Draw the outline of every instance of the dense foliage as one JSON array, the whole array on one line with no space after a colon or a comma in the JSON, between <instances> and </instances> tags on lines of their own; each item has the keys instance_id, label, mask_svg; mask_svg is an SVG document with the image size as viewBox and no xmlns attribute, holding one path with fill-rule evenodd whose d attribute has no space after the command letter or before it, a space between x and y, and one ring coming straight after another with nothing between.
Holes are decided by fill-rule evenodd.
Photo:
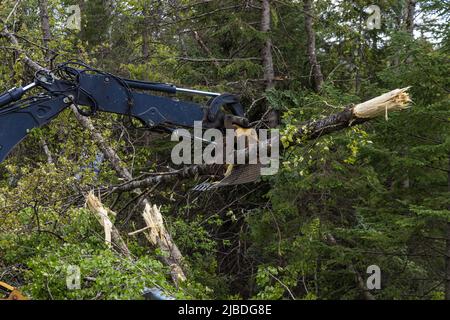
<instances>
[{"instance_id":1,"label":"dense foliage","mask_svg":"<svg viewBox=\"0 0 450 320\"><path fill-rule=\"evenodd\" d=\"M392 89L411 86L412 109L283 150L280 172L257 183L197 194L190 189L204 178L198 177L149 187L141 192L161 208L168 229L184 256L187 281L177 286L171 282L168 267L161 262L160 252L150 245L143 234L126 235L144 226L135 193L102 192L102 202L118 213L115 222L134 257L128 260L104 244L103 228L83 206L85 194L90 190L103 190L122 182L106 160L98 162L100 152L96 144L67 109L48 126L33 131L0 166L0 280L13 284L35 299L141 299L143 287L156 287L179 298L351 299L368 298L364 286L367 266L378 265L382 273L381 289L368 292L377 299L444 299L450 241L450 113L449 104L450 72L449 2L440 0L415 0L415 26L406 26L405 9L409 1L375 1L381 9L381 29L366 29L368 1L315 0L313 16L317 57L325 80L319 93L314 90L308 56L303 2L291 0L270 1L271 31L260 32L261 0L192 1L188 0L95 0L48 0L51 37L49 44L52 60L48 61L42 34L40 0L3 0L0 4L0 22L16 35L23 51L19 51L4 37L0 37L0 91L29 81L33 74L22 63L24 53L43 65L52 66L69 59L80 59L103 70L131 78L168 82L201 89L239 93L252 121L258 121L270 107L280 112L282 130L288 139L293 125L335 112L345 105L366 100ZM169 137L130 127L127 120L115 115L99 114L92 121L136 177L166 170L171 166ZM273 89L265 86L261 50L267 38L271 37L275 77ZM78 265L82 275L81 290L66 289L66 270L68 265ZM81 30L66 28L66 7L77 3L81 9Z\"/></svg>"}]
</instances>

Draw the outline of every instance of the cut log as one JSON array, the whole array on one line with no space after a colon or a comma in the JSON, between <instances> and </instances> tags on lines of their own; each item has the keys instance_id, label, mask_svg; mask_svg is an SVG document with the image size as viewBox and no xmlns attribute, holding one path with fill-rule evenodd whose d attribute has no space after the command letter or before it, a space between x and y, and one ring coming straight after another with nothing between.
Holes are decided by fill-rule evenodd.
<instances>
[{"instance_id":1,"label":"cut log","mask_svg":"<svg viewBox=\"0 0 450 320\"><path fill-rule=\"evenodd\" d=\"M144 233L151 244L160 248L162 252L162 258L171 270L171 277L175 283L186 280L186 277L181 266L183 262L183 257L177 246L174 243L171 236L164 226L163 218L159 208L155 204L146 203L145 208L142 214L148 229Z\"/></svg>"}]
</instances>

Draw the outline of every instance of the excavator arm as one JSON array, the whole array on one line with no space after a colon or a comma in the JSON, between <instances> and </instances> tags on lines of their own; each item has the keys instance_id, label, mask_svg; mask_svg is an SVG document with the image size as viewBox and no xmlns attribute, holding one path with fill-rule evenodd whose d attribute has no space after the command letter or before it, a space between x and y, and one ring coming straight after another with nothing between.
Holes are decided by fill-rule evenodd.
<instances>
[{"instance_id":1,"label":"excavator arm","mask_svg":"<svg viewBox=\"0 0 450 320\"><path fill-rule=\"evenodd\" d=\"M84 107L78 109L84 116L89 116L99 112L108 112L133 117L137 119L150 130L158 130L169 131L182 127L193 127L195 121L202 121L203 128L214 128L221 129L230 128L234 124L244 127L248 127L248 121L244 116L244 112L238 98L234 95L179 88L169 84L139 81L122 78L90 67L80 62L71 61L60 65L52 71L40 71L36 73L34 82L24 87L14 88L0 96L0 162L4 160L11 150L34 128L46 125L62 111L72 105ZM209 97L209 101L204 105L180 100L173 96L179 93L204 96ZM23 99L24 94L34 88L39 88L43 91L40 94ZM163 93L167 95L148 94L148 92Z\"/></svg>"}]
</instances>

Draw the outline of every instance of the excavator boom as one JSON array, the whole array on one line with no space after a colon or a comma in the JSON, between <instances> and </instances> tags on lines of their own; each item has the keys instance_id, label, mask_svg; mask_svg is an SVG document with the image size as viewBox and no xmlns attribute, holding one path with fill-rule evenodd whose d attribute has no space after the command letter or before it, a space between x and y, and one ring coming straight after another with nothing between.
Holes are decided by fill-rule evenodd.
<instances>
[{"instance_id":1,"label":"excavator boom","mask_svg":"<svg viewBox=\"0 0 450 320\"><path fill-rule=\"evenodd\" d=\"M61 112L70 106L75 105L80 113L85 116L91 116L98 112L107 112L136 118L149 130L153 130L171 132L179 128L192 128L196 122L201 122L204 129L213 128L221 130L249 127L249 123L237 96L226 93L221 94L207 91L179 88L169 84L126 79L106 72L95 69L79 61L70 61L60 65L53 70L37 71L33 82L23 87L14 88L0 95L0 163L4 160L10 152L32 129L46 125ZM257 179L259 174L245 175L246 170L239 169L238 175L229 177L222 185L239 184L240 179L244 183ZM209 98L208 102L204 105L188 101L178 100L176 94L205 96ZM27 98L23 98L28 91L40 88L42 93Z\"/></svg>"}]
</instances>

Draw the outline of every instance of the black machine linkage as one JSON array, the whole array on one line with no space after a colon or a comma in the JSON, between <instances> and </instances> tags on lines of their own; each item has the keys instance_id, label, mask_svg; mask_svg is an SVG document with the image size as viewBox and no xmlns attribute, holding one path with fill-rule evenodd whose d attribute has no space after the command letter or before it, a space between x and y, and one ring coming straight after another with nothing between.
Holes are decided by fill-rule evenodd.
<instances>
[{"instance_id":1,"label":"black machine linkage","mask_svg":"<svg viewBox=\"0 0 450 320\"><path fill-rule=\"evenodd\" d=\"M215 128L222 129L230 127L230 124L236 124L242 127L248 127L248 121L244 115L244 111L237 96L230 94L224 94L176 87L170 84L140 81L122 78L90 67L78 61L71 61L60 65L52 71L40 71L36 73L34 82L26 86L12 89L0 96L0 162L4 160L13 147L21 141L33 128L40 127L48 123L62 111L71 105L75 105L83 115L89 116L99 112L109 112L133 117L139 120L150 130L164 130L169 131L174 128L185 127L193 127L195 121L202 121L204 128ZM209 97L209 101L204 105L191 102L182 101L173 96L149 94L148 91L157 92L173 95L177 93L199 95ZM40 88L45 91L37 95L22 99L25 93L34 88ZM143 93L135 90L147 91Z\"/></svg>"}]
</instances>

